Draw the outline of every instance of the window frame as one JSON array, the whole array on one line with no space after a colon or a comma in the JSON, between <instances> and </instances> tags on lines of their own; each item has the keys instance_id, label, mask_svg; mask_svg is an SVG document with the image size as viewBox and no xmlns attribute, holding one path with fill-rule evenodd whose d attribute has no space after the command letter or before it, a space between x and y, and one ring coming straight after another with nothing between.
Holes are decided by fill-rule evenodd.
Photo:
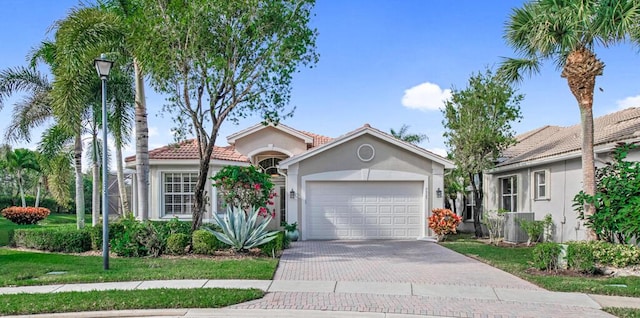
<instances>
[{"instance_id":1,"label":"window frame","mask_svg":"<svg viewBox=\"0 0 640 318\"><path fill-rule=\"evenodd\" d=\"M517 173L512 175L506 175L498 177L499 191L498 193L499 197L498 205L499 209L504 210L508 212L518 212L518 199L519 197L518 192L521 187L519 187L518 180L519 179ZM503 188L503 180L514 180L508 183L511 187L511 190L509 194L505 194ZM510 210L505 209L504 204L504 197L510 197ZM515 191L512 190L515 184Z\"/></svg>"},{"instance_id":2,"label":"window frame","mask_svg":"<svg viewBox=\"0 0 640 318\"><path fill-rule=\"evenodd\" d=\"M548 169L543 169L539 170L532 171L533 188L534 200L550 200L550 195L549 178L550 174ZM541 173L544 177L544 184L540 185L538 177ZM541 196L540 194L540 186L544 186L545 195Z\"/></svg>"},{"instance_id":3,"label":"window frame","mask_svg":"<svg viewBox=\"0 0 640 318\"><path fill-rule=\"evenodd\" d=\"M189 219L192 218L192 213L183 213L179 214L175 213L167 213L166 198L167 193L165 188L166 184L165 178L167 174L190 174L188 175L194 174L196 177L196 184L197 182L197 177L199 172L194 170L168 170L164 171L160 171L160 176L161 180L160 185L161 207L161 213L160 218L166 219L169 218ZM172 192L169 194L178 195L187 195L190 193L180 192ZM192 196L195 196L195 193L191 193Z\"/></svg>"}]
</instances>

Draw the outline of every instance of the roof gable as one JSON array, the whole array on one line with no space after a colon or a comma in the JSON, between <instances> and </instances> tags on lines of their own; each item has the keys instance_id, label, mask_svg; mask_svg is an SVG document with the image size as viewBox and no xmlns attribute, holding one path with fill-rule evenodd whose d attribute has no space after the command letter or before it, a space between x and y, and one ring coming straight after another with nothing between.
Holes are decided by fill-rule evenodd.
<instances>
[{"instance_id":1,"label":"roof gable","mask_svg":"<svg viewBox=\"0 0 640 318\"><path fill-rule=\"evenodd\" d=\"M300 139L309 145L314 143L314 137L308 135L302 132L287 126L283 124L279 124L275 125L270 123L266 125L262 124L257 124L245 129L230 135L227 138L228 143L232 145L239 139L250 135L258 132L268 127L272 127L285 133Z\"/></svg>"},{"instance_id":2,"label":"roof gable","mask_svg":"<svg viewBox=\"0 0 640 318\"><path fill-rule=\"evenodd\" d=\"M368 124L365 125L353 131L332 140L326 143L301 154L289 158L280 162L279 166L282 168L288 168L289 165L296 163L335 147L365 134L368 134L388 142L418 155L426 158L438 163L442 164L445 168L450 169L454 167L452 162L436 154L417 146L398 139L389 134L372 127Z\"/></svg>"}]
</instances>

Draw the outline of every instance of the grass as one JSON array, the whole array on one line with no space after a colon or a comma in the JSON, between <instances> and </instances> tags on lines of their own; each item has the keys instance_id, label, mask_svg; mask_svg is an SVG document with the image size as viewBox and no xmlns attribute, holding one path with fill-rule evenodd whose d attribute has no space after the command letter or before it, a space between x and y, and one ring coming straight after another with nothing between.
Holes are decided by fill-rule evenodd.
<instances>
[{"instance_id":1,"label":"grass","mask_svg":"<svg viewBox=\"0 0 640 318\"><path fill-rule=\"evenodd\" d=\"M101 256L80 256L61 254L17 251L8 249L0 249L0 286L18 286L66 283L79 283L125 281L149 280L185 279L272 279L279 259L265 258L253 258L218 260L206 258L110 258L110 269L106 271L102 269L103 260ZM59 275L46 274L53 271L62 271L67 273Z\"/></svg>"},{"instance_id":2,"label":"grass","mask_svg":"<svg viewBox=\"0 0 640 318\"><path fill-rule=\"evenodd\" d=\"M9 236L10 232L16 229L36 228L47 227L55 227L63 225L76 225L76 214L54 214L52 213L45 219L41 221L35 225L18 225L3 217L0 217L0 246L7 246L9 243ZM85 223L91 225L91 215L87 214L85 219Z\"/></svg>"},{"instance_id":3,"label":"grass","mask_svg":"<svg viewBox=\"0 0 640 318\"><path fill-rule=\"evenodd\" d=\"M548 290L566 292L577 292L595 294L640 297L640 277L631 276L625 277L596 277L552 275L539 275L527 273L527 269L531 268L532 253L533 247L500 247L486 244L479 242L467 235L457 236L453 235L447 238L450 242L443 242L442 245L459 253L479 259L491 265L520 277ZM606 286L624 284L628 287Z\"/></svg>"},{"instance_id":4,"label":"grass","mask_svg":"<svg viewBox=\"0 0 640 318\"><path fill-rule=\"evenodd\" d=\"M2 295L3 300L0 306L0 314L8 315L65 312L115 310L138 309L198 308L217 308L231 305L263 297L264 293L260 290L254 289L236 289L200 288L198 289L158 289L125 291L121 290L80 292L65 292L49 294L26 294Z\"/></svg>"},{"instance_id":5,"label":"grass","mask_svg":"<svg viewBox=\"0 0 640 318\"><path fill-rule=\"evenodd\" d=\"M602 310L616 316L616 317L623 318L640 318L640 309L630 308L624 308L604 307L606 308L602 308Z\"/></svg>"}]
</instances>

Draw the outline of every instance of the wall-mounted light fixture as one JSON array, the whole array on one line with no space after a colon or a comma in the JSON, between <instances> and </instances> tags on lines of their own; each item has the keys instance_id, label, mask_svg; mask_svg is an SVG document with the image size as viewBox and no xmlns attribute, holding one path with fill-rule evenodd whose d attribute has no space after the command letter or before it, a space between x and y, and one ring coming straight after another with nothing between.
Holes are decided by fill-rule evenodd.
<instances>
[{"instance_id":1,"label":"wall-mounted light fixture","mask_svg":"<svg viewBox=\"0 0 640 318\"><path fill-rule=\"evenodd\" d=\"M289 195L291 199L295 199L296 197L296 193L292 188L291 191L290 190Z\"/></svg>"},{"instance_id":2,"label":"wall-mounted light fixture","mask_svg":"<svg viewBox=\"0 0 640 318\"><path fill-rule=\"evenodd\" d=\"M440 188L437 188L436 193L437 198L442 198L443 192Z\"/></svg>"}]
</instances>

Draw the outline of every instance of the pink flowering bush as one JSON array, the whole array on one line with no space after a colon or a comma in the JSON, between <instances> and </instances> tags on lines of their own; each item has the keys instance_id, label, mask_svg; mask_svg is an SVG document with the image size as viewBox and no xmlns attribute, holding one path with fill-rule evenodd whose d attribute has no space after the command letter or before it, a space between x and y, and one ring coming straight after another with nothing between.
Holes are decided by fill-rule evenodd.
<instances>
[{"instance_id":1,"label":"pink flowering bush","mask_svg":"<svg viewBox=\"0 0 640 318\"><path fill-rule=\"evenodd\" d=\"M454 213L450 209L437 208L432 210L432 214L428 218L428 225L434 232L438 237L441 241L447 234L452 233L456 233L456 229L458 225L462 220L462 218Z\"/></svg>"},{"instance_id":2,"label":"pink flowering bush","mask_svg":"<svg viewBox=\"0 0 640 318\"><path fill-rule=\"evenodd\" d=\"M212 179L214 185L222 195L224 201L228 206L241 208L246 213L250 212L252 207L256 207L259 216L267 217L268 216L275 217L275 209L269 207L274 205L274 200L276 193L272 191L274 186L270 179L270 175L264 173L260 171L253 166L244 167L236 166L226 166L219 171Z\"/></svg>"}]
</instances>

